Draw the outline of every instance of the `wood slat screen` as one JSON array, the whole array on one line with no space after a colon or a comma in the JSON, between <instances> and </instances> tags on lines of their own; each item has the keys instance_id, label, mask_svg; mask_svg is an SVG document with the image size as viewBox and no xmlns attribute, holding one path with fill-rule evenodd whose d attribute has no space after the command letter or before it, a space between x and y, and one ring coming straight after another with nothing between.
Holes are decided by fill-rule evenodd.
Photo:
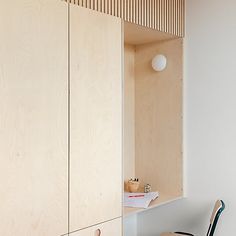
<instances>
[{"instance_id":1,"label":"wood slat screen","mask_svg":"<svg viewBox=\"0 0 236 236\"><path fill-rule=\"evenodd\" d=\"M157 30L168 33L178 36L183 37L185 33L185 0L64 0L66 1L84 7L107 14L119 17L128 22L137 24Z\"/></svg>"}]
</instances>

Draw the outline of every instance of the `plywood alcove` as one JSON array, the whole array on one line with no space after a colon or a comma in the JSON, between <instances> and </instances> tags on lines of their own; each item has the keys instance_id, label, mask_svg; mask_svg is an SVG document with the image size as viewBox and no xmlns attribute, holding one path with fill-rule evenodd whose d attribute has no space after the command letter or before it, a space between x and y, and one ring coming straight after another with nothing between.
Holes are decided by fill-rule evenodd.
<instances>
[{"instance_id":1,"label":"plywood alcove","mask_svg":"<svg viewBox=\"0 0 236 236\"><path fill-rule=\"evenodd\" d=\"M139 191L143 191L143 184L148 183L152 185L152 191L158 191L160 197L151 203L150 208L156 207L183 197L183 164L182 141L182 95L183 73L183 39L172 35L149 29L134 24L124 23L124 130L124 180L125 182L131 178L139 178L141 187ZM152 69L151 62L153 57L158 54L164 54L167 58L167 66L165 70L161 72L157 72ZM130 208L124 207L124 216L142 211L145 209Z\"/></svg>"}]
</instances>

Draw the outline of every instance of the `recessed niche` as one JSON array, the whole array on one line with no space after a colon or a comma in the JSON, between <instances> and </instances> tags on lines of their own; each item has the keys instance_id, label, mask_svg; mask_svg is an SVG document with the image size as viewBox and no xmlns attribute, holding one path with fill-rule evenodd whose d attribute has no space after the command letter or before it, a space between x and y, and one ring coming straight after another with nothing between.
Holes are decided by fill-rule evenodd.
<instances>
[{"instance_id":1,"label":"recessed niche","mask_svg":"<svg viewBox=\"0 0 236 236\"><path fill-rule=\"evenodd\" d=\"M182 115L183 71L183 39L170 35L128 23L124 23L124 90L124 182L126 182L131 178L139 178L140 184L140 191L143 191L143 186L147 183L151 185L153 191L158 191L160 196L149 205L153 207L181 198L183 195L183 164L182 141ZM152 67L152 60L158 54L166 55L167 61L167 65L164 71L158 72L154 71ZM143 209L131 208L124 207L124 215L137 212L143 211Z\"/></svg>"}]
</instances>

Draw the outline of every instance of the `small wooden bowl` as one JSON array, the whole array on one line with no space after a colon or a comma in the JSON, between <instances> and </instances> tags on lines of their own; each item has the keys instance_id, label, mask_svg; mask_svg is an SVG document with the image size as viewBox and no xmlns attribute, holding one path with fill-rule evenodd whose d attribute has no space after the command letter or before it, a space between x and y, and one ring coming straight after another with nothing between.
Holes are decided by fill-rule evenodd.
<instances>
[{"instance_id":1,"label":"small wooden bowl","mask_svg":"<svg viewBox=\"0 0 236 236\"><path fill-rule=\"evenodd\" d=\"M128 191L132 193L137 192L139 188L139 183L140 182L136 181L129 180L128 183Z\"/></svg>"}]
</instances>

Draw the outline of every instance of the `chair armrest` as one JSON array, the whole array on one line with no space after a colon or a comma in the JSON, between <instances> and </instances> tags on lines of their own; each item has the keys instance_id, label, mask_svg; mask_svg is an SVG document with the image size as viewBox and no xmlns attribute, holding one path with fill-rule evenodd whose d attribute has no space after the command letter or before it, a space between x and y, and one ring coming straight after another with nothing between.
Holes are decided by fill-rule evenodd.
<instances>
[{"instance_id":1,"label":"chair armrest","mask_svg":"<svg viewBox=\"0 0 236 236\"><path fill-rule=\"evenodd\" d=\"M175 234L184 235L190 236L194 236L194 235L189 233L183 232L175 232Z\"/></svg>"}]
</instances>

